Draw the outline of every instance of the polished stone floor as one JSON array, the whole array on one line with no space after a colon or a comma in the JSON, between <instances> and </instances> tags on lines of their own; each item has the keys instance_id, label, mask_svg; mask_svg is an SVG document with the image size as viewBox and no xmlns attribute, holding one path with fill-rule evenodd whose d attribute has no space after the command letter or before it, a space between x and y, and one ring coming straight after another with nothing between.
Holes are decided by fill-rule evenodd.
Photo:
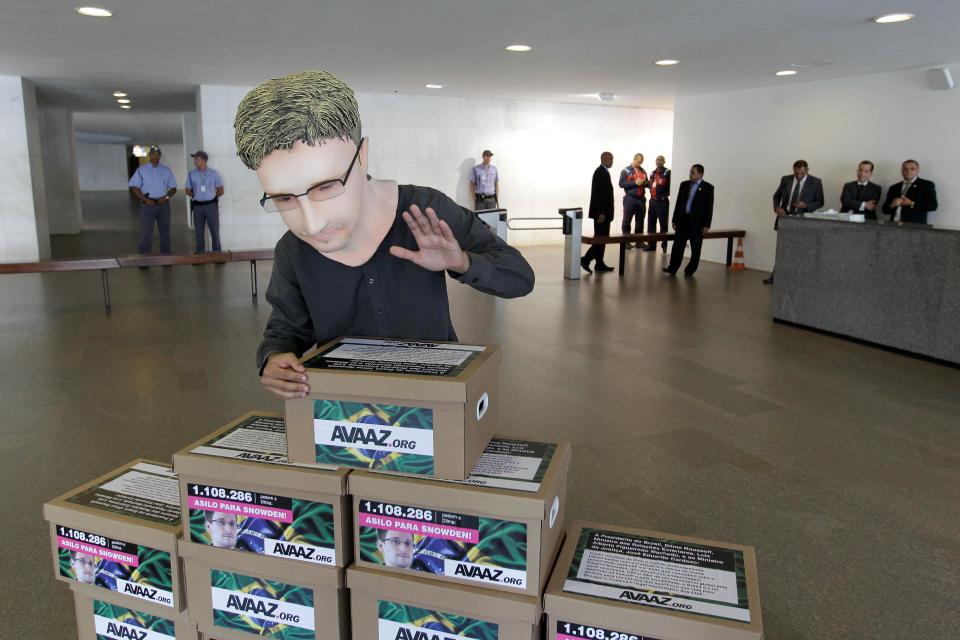
<instances>
[{"instance_id":1,"label":"polished stone floor","mask_svg":"<svg viewBox=\"0 0 960 640\"><path fill-rule=\"evenodd\" d=\"M573 443L569 516L752 545L757 549L766 637L776 640L914 638L926 640L960 638L960 419L960 370L770 323L770 289L761 284L762 272L729 273L718 264L704 264L694 280L662 278L660 254L630 253L626 279L609 274L564 282L559 247L526 250L538 274L537 288L527 299L494 300L451 281L452 313L462 341L503 344L501 433L538 439L565 438ZM7 496L0 509L8 528L2 556L4 638L70 638L73 624L67 588L52 578L49 542L40 509L43 501L137 456L167 461L172 452L250 408L280 409L258 386L253 354L270 307L251 303L245 264L122 271L112 276L114 310L104 313L96 273L0 276L0 404L0 480Z\"/></svg>"}]
</instances>

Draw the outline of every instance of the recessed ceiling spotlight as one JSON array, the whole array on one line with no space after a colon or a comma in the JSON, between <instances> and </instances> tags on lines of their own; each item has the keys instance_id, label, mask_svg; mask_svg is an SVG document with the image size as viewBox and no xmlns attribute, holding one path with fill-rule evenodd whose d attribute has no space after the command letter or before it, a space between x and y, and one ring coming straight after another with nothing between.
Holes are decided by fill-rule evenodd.
<instances>
[{"instance_id":1,"label":"recessed ceiling spotlight","mask_svg":"<svg viewBox=\"0 0 960 640\"><path fill-rule=\"evenodd\" d=\"M113 16L113 12L108 9L97 7L79 7L74 10L80 15L90 17L104 18Z\"/></svg>"},{"instance_id":2,"label":"recessed ceiling spotlight","mask_svg":"<svg viewBox=\"0 0 960 640\"><path fill-rule=\"evenodd\" d=\"M517 44L513 44L515 45L510 45L504 48L508 51L515 52L529 52L533 48L527 45Z\"/></svg>"},{"instance_id":3,"label":"recessed ceiling spotlight","mask_svg":"<svg viewBox=\"0 0 960 640\"><path fill-rule=\"evenodd\" d=\"M598 100L602 102L608 102L612 101L614 97L612 93L607 93L603 92L597 94Z\"/></svg>"},{"instance_id":4,"label":"recessed ceiling spotlight","mask_svg":"<svg viewBox=\"0 0 960 640\"><path fill-rule=\"evenodd\" d=\"M120 108L125 109L130 109L132 108L131 105L130 105L124 104L126 105L120 105Z\"/></svg>"},{"instance_id":5,"label":"recessed ceiling spotlight","mask_svg":"<svg viewBox=\"0 0 960 640\"><path fill-rule=\"evenodd\" d=\"M669 59L665 59L661 60L658 60L654 63L659 66L670 66L678 64L679 60Z\"/></svg>"},{"instance_id":6,"label":"recessed ceiling spotlight","mask_svg":"<svg viewBox=\"0 0 960 640\"><path fill-rule=\"evenodd\" d=\"M128 96L128 94L120 91L116 91L111 94L115 97L120 98L124 98Z\"/></svg>"},{"instance_id":7,"label":"recessed ceiling spotlight","mask_svg":"<svg viewBox=\"0 0 960 640\"><path fill-rule=\"evenodd\" d=\"M442 89L444 85L436 84L427 84L426 83L425 88L432 89Z\"/></svg>"},{"instance_id":8,"label":"recessed ceiling spotlight","mask_svg":"<svg viewBox=\"0 0 960 640\"><path fill-rule=\"evenodd\" d=\"M797 74L798 72L796 70L790 69L786 69L788 70L781 70L776 72L775 75L778 76L792 76Z\"/></svg>"},{"instance_id":9,"label":"recessed ceiling spotlight","mask_svg":"<svg viewBox=\"0 0 960 640\"><path fill-rule=\"evenodd\" d=\"M915 15L908 13L895 13L881 16L875 18L874 21L880 24L889 24L909 21L913 19Z\"/></svg>"},{"instance_id":10,"label":"recessed ceiling spotlight","mask_svg":"<svg viewBox=\"0 0 960 640\"><path fill-rule=\"evenodd\" d=\"M129 99L125 98L118 98L117 101L120 104L129 104L131 101Z\"/></svg>"}]
</instances>

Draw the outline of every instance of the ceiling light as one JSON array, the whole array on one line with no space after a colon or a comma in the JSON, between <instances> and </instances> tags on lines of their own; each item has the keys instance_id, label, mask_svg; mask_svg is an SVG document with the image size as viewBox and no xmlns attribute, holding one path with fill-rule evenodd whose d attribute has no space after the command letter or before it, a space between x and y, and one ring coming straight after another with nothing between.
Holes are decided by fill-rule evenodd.
<instances>
[{"instance_id":1,"label":"ceiling light","mask_svg":"<svg viewBox=\"0 0 960 640\"><path fill-rule=\"evenodd\" d=\"M115 97L120 98L124 98L128 96L128 94L123 92L118 91L114 91L112 95Z\"/></svg>"},{"instance_id":2,"label":"ceiling light","mask_svg":"<svg viewBox=\"0 0 960 640\"><path fill-rule=\"evenodd\" d=\"M131 105L120 105L120 108L125 109L130 109L132 108Z\"/></svg>"},{"instance_id":3,"label":"ceiling light","mask_svg":"<svg viewBox=\"0 0 960 640\"><path fill-rule=\"evenodd\" d=\"M514 45L510 45L504 48L508 51L515 52L527 52L532 50L532 47L527 45L515 44Z\"/></svg>"},{"instance_id":4,"label":"ceiling light","mask_svg":"<svg viewBox=\"0 0 960 640\"><path fill-rule=\"evenodd\" d=\"M602 102L607 102L612 101L614 97L612 93L597 93L597 99Z\"/></svg>"},{"instance_id":5,"label":"ceiling light","mask_svg":"<svg viewBox=\"0 0 960 640\"><path fill-rule=\"evenodd\" d=\"M904 13L895 13L893 14L889 14L875 18L875 22L881 24L886 24L904 22L914 19L914 14Z\"/></svg>"},{"instance_id":6,"label":"ceiling light","mask_svg":"<svg viewBox=\"0 0 960 640\"><path fill-rule=\"evenodd\" d=\"M425 88L432 89L442 89L444 85L436 84L427 84L426 83Z\"/></svg>"},{"instance_id":7,"label":"ceiling light","mask_svg":"<svg viewBox=\"0 0 960 640\"><path fill-rule=\"evenodd\" d=\"M79 7L75 9L78 14L89 17L94 17L103 18L110 17L114 14L112 11L104 8L96 7Z\"/></svg>"},{"instance_id":8,"label":"ceiling light","mask_svg":"<svg viewBox=\"0 0 960 640\"><path fill-rule=\"evenodd\" d=\"M125 98L118 98L117 101L120 104L129 104L131 101L129 99Z\"/></svg>"},{"instance_id":9,"label":"ceiling light","mask_svg":"<svg viewBox=\"0 0 960 640\"><path fill-rule=\"evenodd\" d=\"M679 60L669 59L665 59L661 60L658 60L654 63L659 66L670 66L678 64Z\"/></svg>"},{"instance_id":10,"label":"ceiling light","mask_svg":"<svg viewBox=\"0 0 960 640\"><path fill-rule=\"evenodd\" d=\"M776 72L775 75L778 76L792 76L797 74L798 72L797 71L792 69L787 69L789 70L781 70Z\"/></svg>"}]
</instances>

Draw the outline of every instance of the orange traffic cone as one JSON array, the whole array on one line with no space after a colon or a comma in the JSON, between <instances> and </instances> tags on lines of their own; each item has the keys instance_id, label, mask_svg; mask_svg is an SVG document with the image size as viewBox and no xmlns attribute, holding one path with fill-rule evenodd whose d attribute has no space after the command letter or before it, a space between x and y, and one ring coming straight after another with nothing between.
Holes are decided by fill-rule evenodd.
<instances>
[{"instance_id":1,"label":"orange traffic cone","mask_svg":"<svg viewBox=\"0 0 960 640\"><path fill-rule=\"evenodd\" d=\"M738 238L736 249L732 264L729 268L732 270L744 270L746 269L744 261L743 246L742 238Z\"/></svg>"}]
</instances>

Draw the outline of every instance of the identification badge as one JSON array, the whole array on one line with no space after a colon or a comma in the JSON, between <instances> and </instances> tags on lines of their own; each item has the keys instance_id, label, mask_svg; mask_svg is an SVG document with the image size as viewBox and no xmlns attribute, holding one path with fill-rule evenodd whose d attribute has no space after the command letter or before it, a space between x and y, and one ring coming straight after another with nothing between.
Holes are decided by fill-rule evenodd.
<instances>
[{"instance_id":1,"label":"identification badge","mask_svg":"<svg viewBox=\"0 0 960 640\"><path fill-rule=\"evenodd\" d=\"M205 185L201 185L200 191L202 192L206 192L206 185L204 184Z\"/></svg>"}]
</instances>

